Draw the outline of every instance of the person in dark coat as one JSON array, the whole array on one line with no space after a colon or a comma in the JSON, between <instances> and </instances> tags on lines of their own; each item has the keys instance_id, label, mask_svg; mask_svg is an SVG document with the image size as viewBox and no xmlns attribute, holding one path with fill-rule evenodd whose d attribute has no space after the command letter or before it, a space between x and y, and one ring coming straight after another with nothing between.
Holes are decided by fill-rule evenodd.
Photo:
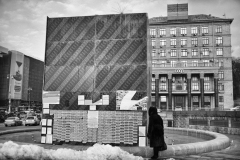
<instances>
[{"instance_id":1,"label":"person in dark coat","mask_svg":"<svg viewBox=\"0 0 240 160\"><path fill-rule=\"evenodd\" d=\"M163 121L161 117L162 116L159 116L157 112L157 108L155 107L150 107L149 110L149 120L148 133L147 135L150 141L150 147L153 147L153 151L154 153L153 157L150 158L155 159L159 158L158 157L158 152L164 150L166 150L166 145L164 139L164 132Z\"/></svg>"}]
</instances>

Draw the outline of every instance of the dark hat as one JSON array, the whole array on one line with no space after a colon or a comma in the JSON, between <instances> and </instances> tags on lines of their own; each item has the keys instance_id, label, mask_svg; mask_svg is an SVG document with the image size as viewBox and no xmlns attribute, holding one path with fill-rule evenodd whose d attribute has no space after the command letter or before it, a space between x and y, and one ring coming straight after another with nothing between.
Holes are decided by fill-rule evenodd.
<instances>
[{"instance_id":1,"label":"dark hat","mask_svg":"<svg viewBox=\"0 0 240 160\"><path fill-rule=\"evenodd\" d=\"M149 116L154 115L152 114L157 114L157 108L156 107L152 107L152 105L149 109Z\"/></svg>"}]
</instances>

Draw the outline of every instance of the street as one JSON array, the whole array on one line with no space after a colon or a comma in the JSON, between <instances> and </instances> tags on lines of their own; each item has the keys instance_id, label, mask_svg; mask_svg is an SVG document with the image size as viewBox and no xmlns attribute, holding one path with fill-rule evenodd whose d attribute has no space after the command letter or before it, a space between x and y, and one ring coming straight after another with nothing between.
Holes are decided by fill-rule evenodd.
<instances>
[{"instance_id":1,"label":"street","mask_svg":"<svg viewBox=\"0 0 240 160\"><path fill-rule=\"evenodd\" d=\"M39 127L40 130L41 126L40 125L38 126L13 126L5 127L4 123L0 123L0 131L12 130L16 129L25 128L29 128L33 127L31 128L35 127L33 128Z\"/></svg>"}]
</instances>

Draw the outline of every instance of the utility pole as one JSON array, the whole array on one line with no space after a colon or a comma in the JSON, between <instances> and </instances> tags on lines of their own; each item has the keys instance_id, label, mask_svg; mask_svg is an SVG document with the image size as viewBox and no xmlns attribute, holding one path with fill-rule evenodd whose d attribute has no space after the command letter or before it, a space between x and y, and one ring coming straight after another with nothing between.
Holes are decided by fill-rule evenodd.
<instances>
[{"instance_id":1,"label":"utility pole","mask_svg":"<svg viewBox=\"0 0 240 160\"><path fill-rule=\"evenodd\" d=\"M11 79L14 77L12 75L8 74L7 77L8 80L9 78L9 104L8 113L12 112L11 111L11 81L12 83Z\"/></svg>"},{"instance_id":2,"label":"utility pole","mask_svg":"<svg viewBox=\"0 0 240 160\"><path fill-rule=\"evenodd\" d=\"M28 88L29 96L29 110L31 110L30 107L30 91L33 89L30 87Z\"/></svg>"}]
</instances>

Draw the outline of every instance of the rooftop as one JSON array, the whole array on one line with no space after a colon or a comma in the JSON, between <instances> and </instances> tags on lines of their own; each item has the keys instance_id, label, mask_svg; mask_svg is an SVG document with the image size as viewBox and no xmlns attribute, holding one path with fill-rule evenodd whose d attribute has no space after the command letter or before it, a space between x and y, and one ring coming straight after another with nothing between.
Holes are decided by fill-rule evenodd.
<instances>
[{"instance_id":1,"label":"rooftop","mask_svg":"<svg viewBox=\"0 0 240 160\"><path fill-rule=\"evenodd\" d=\"M180 20L179 19L175 20L168 20L168 17L154 17L149 19L150 26L152 24L167 24L171 23L169 24L176 23L194 23L211 22L228 22L232 23L233 19L234 18L221 18L209 15L201 14L197 14L199 15L188 15L188 19L184 19Z\"/></svg>"}]
</instances>

